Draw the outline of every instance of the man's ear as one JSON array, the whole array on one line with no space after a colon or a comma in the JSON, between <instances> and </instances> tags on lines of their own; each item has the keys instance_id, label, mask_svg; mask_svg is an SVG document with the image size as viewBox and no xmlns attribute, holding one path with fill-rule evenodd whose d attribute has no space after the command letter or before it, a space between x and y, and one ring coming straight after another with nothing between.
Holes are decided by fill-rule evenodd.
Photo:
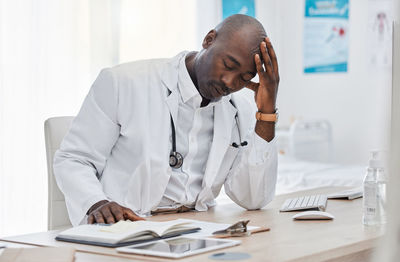
<instances>
[{"instance_id":1,"label":"man's ear","mask_svg":"<svg viewBox=\"0 0 400 262\"><path fill-rule=\"evenodd\" d=\"M206 49L215 41L217 34L216 30L214 29L212 29L212 30L208 32L203 41L202 46L205 50Z\"/></svg>"}]
</instances>

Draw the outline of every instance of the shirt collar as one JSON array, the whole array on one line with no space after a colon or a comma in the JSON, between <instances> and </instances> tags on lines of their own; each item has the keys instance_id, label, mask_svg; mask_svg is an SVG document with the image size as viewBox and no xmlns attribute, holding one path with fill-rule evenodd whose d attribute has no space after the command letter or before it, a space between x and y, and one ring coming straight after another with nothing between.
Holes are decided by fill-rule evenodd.
<instances>
[{"instance_id":1,"label":"shirt collar","mask_svg":"<svg viewBox=\"0 0 400 262\"><path fill-rule=\"evenodd\" d=\"M186 55L190 52L187 52L185 56L182 57L179 63L178 70L178 88L182 98L183 102L185 103L195 96L199 96L201 100L201 97L191 78L187 69L185 59L186 61Z\"/></svg>"}]
</instances>

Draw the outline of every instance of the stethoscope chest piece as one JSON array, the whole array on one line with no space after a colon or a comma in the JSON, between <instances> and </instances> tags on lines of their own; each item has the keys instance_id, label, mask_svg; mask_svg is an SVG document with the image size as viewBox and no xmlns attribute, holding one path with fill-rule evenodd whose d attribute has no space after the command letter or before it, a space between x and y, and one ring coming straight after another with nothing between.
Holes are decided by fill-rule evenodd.
<instances>
[{"instance_id":1,"label":"stethoscope chest piece","mask_svg":"<svg viewBox=\"0 0 400 262\"><path fill-rule=\"evenodd\" d=\"M173 151L170 153L169 162L170 167L174 168L176 169L181 167L183 163L183 159L182 155L179 152Z\"/></svg>"},{"instance_id":2,"label":"stethoscope chest piece","mask_svg":"<svg viewBox=\"0 0 400 262\"><path fill-rule=\"evenodd\" d=\"M181 167L183 163L183 157L176 149L176 141L175 126L173 121L172 114L170 117L171 121L172 135L172 149L169 158L169 163L170 167L177 169Z\"/></svg>"}]
</instances>

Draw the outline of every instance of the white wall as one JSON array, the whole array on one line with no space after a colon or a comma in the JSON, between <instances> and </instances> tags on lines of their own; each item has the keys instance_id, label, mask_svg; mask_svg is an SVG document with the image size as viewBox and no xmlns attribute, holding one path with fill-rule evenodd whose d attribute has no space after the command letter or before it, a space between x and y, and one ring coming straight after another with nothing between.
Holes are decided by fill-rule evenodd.
<instances>
[{"instance_id":1,"label":"white wall","mask_svg":"<svg viewBox=\"0 0 400 262\"><path fill-rule=\"evenodd\" d=\"M369 157L369 149L383 148L386 140L383 135L389 121L391 73L390 69L373 69L368 64L368 57L370 53L367 27L368 17L368 0L350 0L348 73L313 74L305 75L303 71L303 31L304 1L294 0L270 0L257 2L257 16L264 25L271 38L277 52L280 69L281 81L279 89L278 102L280 113L280 126L289 125L291 118L316 119L324 118L329 120L333 126L334 146L335 151L334 160L341 163L349 163L366 164Z\"/></svg>"},{"instance_id":2,"label":"white wall","mask_svg":"<svg viewBox=\"0 0 400 262\"><path fill-rule=\"evenodd\" d=\"M197 51L202 49L201 45L205 35L219 23L221 22L222 18L222 4L221 0L197 0L196 3L197 22L196 25L196 43Z\"/></svg>"},{"instance_id":3,"label":"white wall","mask_svg":"<svg viewBox=\"0 0 400 262\"><path fill-rule=\"evenodd\" d=\"M119 63L121 63L143 59L159 58L166 57L172 57L185 50L192 50L196 48L196 22L197 14L195 9L196 5L196 1L178 0L169 1L149 0L144 1L138 0L121 0L119 52Z\"/></svg>"}]
</instances>

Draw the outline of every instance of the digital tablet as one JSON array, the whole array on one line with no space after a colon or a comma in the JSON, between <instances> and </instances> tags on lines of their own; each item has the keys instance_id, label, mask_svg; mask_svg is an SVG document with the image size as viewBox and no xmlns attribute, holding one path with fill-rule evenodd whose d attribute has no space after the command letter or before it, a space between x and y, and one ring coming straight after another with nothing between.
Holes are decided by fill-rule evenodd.
<instances>
[{"instance_id":1,"label":"digital tablet","mask_svg":"<svg viewBox=\"0 0 400 262\"><path fill-rule=\"evenodd\" d=\"M203 253L209 251L233 246L240 245L241 241L235 240L218 239L210 238L205 238L185 237L178 237L162 240L157 240L157 241L139 244L117 248L118 252L130 253L163 257L172 258L180 258L197 254Z\"/></svg>"}]
</instances>

